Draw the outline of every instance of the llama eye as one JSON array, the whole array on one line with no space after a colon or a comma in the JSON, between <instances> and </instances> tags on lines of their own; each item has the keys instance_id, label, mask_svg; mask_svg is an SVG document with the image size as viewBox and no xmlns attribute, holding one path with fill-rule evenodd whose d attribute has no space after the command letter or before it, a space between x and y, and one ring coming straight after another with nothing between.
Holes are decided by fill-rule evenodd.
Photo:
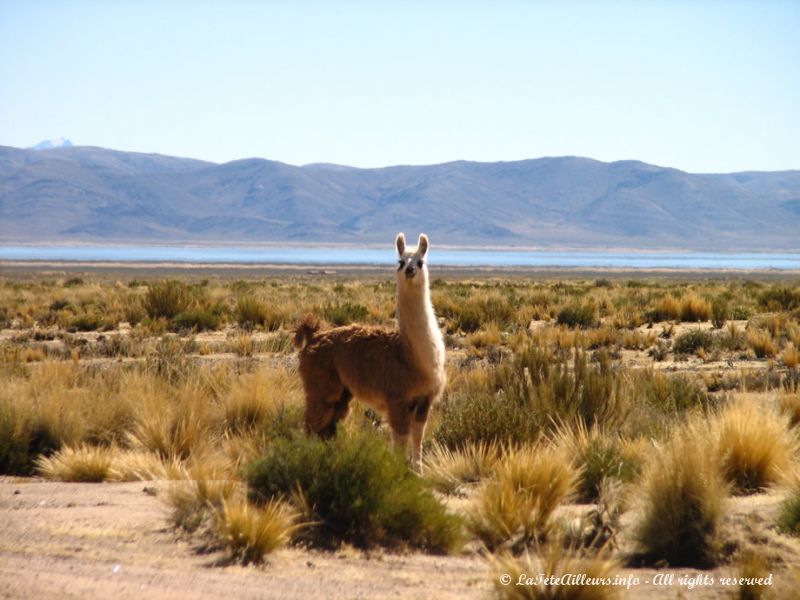
<instances>
[{"instance_id":1,"label":"llama eye","mask_svg":"<svg viewBox=\"0 0 800 600\"><path fill-rule=\"evenodd\" d=\"M399 260L398 261L398 270L402 269L404 265L404 261L401 259Z\"/></svg>"},{"instance_id":2,"label":"llama eye","mask_svg":"<svg viewBox=\"0 0 800 600\"><path fill-rule=\"evenodd\" d=\"M417 265L420 269L423 265L423 260L421 259L417 261Z\"/></svg>"}]
</instances>

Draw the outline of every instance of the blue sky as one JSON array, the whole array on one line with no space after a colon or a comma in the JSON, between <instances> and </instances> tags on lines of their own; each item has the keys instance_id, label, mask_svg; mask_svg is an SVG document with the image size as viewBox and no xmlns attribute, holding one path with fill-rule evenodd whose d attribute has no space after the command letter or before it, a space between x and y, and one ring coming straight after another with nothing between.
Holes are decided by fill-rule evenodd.
<instances>
[{"instance_id":1,"label":"blue sky","mask_svg":"<svg viewBox=\"0 0 800 600\"><path fill-rule=\"evenodd\" d=\"M800 1L746 1L421 2L338 2L82 1L0 0L0 144L25 147L50 138L67 137L77 144L200 158L218 162L257 156L295 164L330 162L364 167L435 163L461 159L492 161L563 155L586 156L606 161L636 159L695 172L800 169Z\"/></svg>"}]
</instances>

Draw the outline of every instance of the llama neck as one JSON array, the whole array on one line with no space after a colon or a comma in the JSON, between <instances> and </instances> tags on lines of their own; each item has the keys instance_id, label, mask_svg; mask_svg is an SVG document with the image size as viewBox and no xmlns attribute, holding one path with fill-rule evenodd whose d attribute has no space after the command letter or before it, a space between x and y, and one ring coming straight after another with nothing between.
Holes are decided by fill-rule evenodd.
<instances>
[{"instance_id":1,"label":"llama neck","mask_svg":"<svg viewBox=\"0 0 800 600\"><path fill-rule=\"evenodd\" d=\"M397 314L399 331L401 336L409 348L418 367L422 369L437 372L444 369L444 345L430 299L429 290L425 279L424 285L415 288L398 284L398 295Z\"/></svg>"}]
</instances>

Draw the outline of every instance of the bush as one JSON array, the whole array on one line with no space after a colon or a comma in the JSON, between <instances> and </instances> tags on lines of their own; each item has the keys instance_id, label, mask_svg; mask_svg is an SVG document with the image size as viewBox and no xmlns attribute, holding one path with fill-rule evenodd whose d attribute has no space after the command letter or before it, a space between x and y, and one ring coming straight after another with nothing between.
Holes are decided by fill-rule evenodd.
<instances>
[{"instance_id":1,"label":"bush","mask_svg":"<svg viewBox=\"0 0 800 600\"><path fill-rule=\"evenodd\" d=\"M191 302L191 294L189 288L183 283L172 280L168 280L150 285L142 301L144 310L150 318L155 320L161 318L171 320L177 315L187 310Z\"/></svg>"},{"instance_id":2,"label":"bush","mask_svg":"<svg viewBox=\"0 0 800 600\"><path fill-rule=\"evenodd\" d=\"M268 322L270 322L268 329L274 329L271 322L269 310L266 304L253 296L243 296L238 299L234 314L237 322L243 329L250 329L267 326Z\"/></svg>"},{"instance_id":3,"label":"bush","mask_svg":"<svg viewBox=\"0 0 800 600\"><path fill-rule=\"evenodd\" d=\"M673 320L678 320L681 313L681 306L679 301L672 296L665 296L658 301L653 309L647 313L648 320L652 322L657 322Z\"/></svg>"},{"instance_id":4,"label":"bush","mask_svg":"<svg viewBox=\"0 0 800 600\"><path fill-rule=\"evenodd\" d=\"M674 342L673 347L673 351L680 354L688 354L693 353L700 349L707 351L711 350L713 343L713 337L710 332L697 328L686 331L677 337Z\"/></svg>"},{"instance_id":5,"label":"bush","mask_svg":"<svg viewBox=\"0 0 800 600\"><path fill-rule=\"evenodd\" d=\"M109 478L113 457L114 450L104 447L82 446L76 448L65 447L51 457L41 456L36 460L36 467L40 474L48 479L75 482L101 482Z\"/></svg>"},{"instance_id":6,"label":"bush","mask_svg":"<svg viewBox=\"0 0 800 600\"><path fill-rule=\"evenodd\" d=\"M768 331L756 328L748 328L747 333L747 340L749 345L752 349L757 358L771 358L775 356L777 349L772 337Z\"/></svg>"},{"instance_id":7,"label":"bush","mask_svg":"<svg viewBox=\"0 0 800 600\"><path fill-rule=\"evenodd\" d=\"M579 473L572 465L564 452L536 445L510 449L498 464L495 477L487 481L480 490L468 513L468 528L492 551L508 545L512 550L519 551L543 538L547 534L550 518L560 503L569 499L576 489Z\"/></svg>"},{"instance_id":8,"label":"bush","mask_svg":"<svg viewBox=\"0 0 800 600\"><path fill-rule=\"evenodd\" d=\"M303 532L310 542L324 546L346 542L362 547L382 546L393 547L406 545L443 553L457 548L461 540L461 523L457 517L449 514L422 480L409 470L404 457L392 450L378 434L370 430L363 430L350 437L343 431L330 441L303 436L273 441L263 457L250 465L246 473L251 501L262 504L278 498L292 499L313 525Z\"/></svg>"},{"instance_id":9,"label":"bush","mask_svg":"<svg viewBox=\"0 0 800 600\"><path fill-rule=\"evenodd\" d=\"M611 580L621 572L623 566L618 561L603 555L586 555L552 542L534 556L530 555L519 557L501 555L490 558L492 583L498 600L615 600L621 597L621 586L607 585L597 585L599 581ZM521 583L532 577L536 583ZM505 583L503 576L510 576L509 584ZM537 580L539 573L545 577L541 581Z\"/></svg>"},{"instance_id":10,"label":"bush","mask_svg":"<svg viewBox=\"0 0 800 600\"><path fill-rule=\"evenodd\" d=\"M720 299L716 299L713 303L711 308L712 312L712 323L715 329L721 329L725 324L728 314L728 307L726 302Z\"/></svg>"},{"instance_id":11,"label":"bush","mask_svg":"<svg viewBox=\"0 0 800 600\"><path fill-rule=\"evenodd\" d=\"M778 524L779 529L785 533L795 536L800 536L800 472L794 471L791 476L788 487L787 494L779 509Z\"/></svg>"},{"instance_id":12,"label":"bush","mask_svg":"<svg viewBox=\"0 0 800 600\"><path fill-rule=\"evenodd\" d=\"M597 502L605 479L615 479L629 483L638 473L641 467L641 461L632 446L617 436L606 433L597 427L588 428L580 423L577 427L560 429L554 439L555 444L566 452L570 457L573 465L580 470L580 476L577 499L582 502Z\"/></svg>"},{"instance_id":13,"label":"bush","mask_svg":"<svg viewBox=\"0 0 800 600\"><path fill-rule=\"evenodd\" d=\"M800 289L795 289L788 287L780 287L776 286L764 291L758 296L758 300L761 305L768 310L779 311L790 311L800 306Z\"/></svg>"},{"instance_id":14,"label":"bush","mask_svg":"<svg viewBox=\"0 0 800 600\"><path fill-rule=\"evenodd\" d=\"M717 460L727 481L731 483L735 492L743 494L756 493L779 481L781 474L787 471L795 459L798 447L797 438L789 429L789 418L750 398L745 397L717 411L712 421L712 429L715 438Z\"/></svg>"},{"instance_id":15,"label":"bush","mask_svg":"<svg viewBox=\"0 0 800 600\"><path fill-rule=\"evenodd\" d=\"M594 307L587 304L581 305L573 305L565 307L557 314L557 323L561 325L565 325L572 328L578 327L584 329L591 327L595 324L596 320Z\"/></svg>"},{"instance_id":16,"label":"bush","mask_svg":"<svg viewBox=\"0 0 800 600\"><path fill-rule=\"evenodd\" d=\"M215 526L217 534L226 545L235 561L245 564L262 562L265 555L288 543L293 532L297 530L296 513L291 507L280 501L271 501L259 509L245 502L225 501L221 510L216 513Z\"/></svg>"},{"instance_id":17,"label":"bush","mask_svg":"<svg viewBox=\"0 0 800 600\"><path fill-rule=\"evenodd\" d=\"M713 447L704 428L698 424L678 429L645 469L639 489L642 512L634 534L647 559L653 562L663 561L672 566L689 566L703 568L714 566L718 559L719 527L728 490L715 463Z\"/></svg>"},{"instance_id":18,"label":"bush","mask_svg":"<svg viewBox=\"0 0 800 600\"><path fill-rule=\"evenodd\" d=\"M323 318L336 326L342 326L357 322L363 321L367 318L369 311L367 307L361 304L346 302L334 304L326 304L322 310Z\"/></svg>"},{"instance_id":19,"label":"bush","mask_svg":"<svg viewBox=\"0 0 800 600\"><path fill-rule=\"evenodd\" d=\"M178 329L191 329L198 331L215 330L219 325L221 319L218 315L207 309L197 308L181 312L174 317L173 322L173 328Z\"/></svg>"},{"instance_id":20,"label":"bush","mask_svg":"<svg viewBox=\"0 0 800 600\"><path fill-rule=\"evenodd\" d=\"M711 305L705 300L693 294L688 294L681 299L680 306L680 317L681 321L692 322L706 321L710 319L712 314Z\"/></svg>"}]
</instances>

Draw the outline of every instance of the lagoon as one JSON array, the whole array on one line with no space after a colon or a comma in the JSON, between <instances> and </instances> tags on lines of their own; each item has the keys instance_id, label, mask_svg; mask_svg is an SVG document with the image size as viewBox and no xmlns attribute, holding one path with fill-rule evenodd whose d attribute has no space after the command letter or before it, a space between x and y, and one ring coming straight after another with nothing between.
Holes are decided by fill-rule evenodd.
<instances>
[{"instance_id":1,"label":"lagoon","mask_svg":"<svg viewBox=\"0 0 800 600\"><path fill-rule=\"evenodd\" d=\"M392 248L314 247L283 247L145 246L0 246L0 261L158 262L270 264L349 265L371 265L394 264L395 256ZM440 248L431 250L430 263L446 266L517 267L550 267L715 269L732 269L751 270L772 269L783 270L800 269L800 254L786 253L638 252L566 251L531 251L512 249L458 249Z\"/></svg>"}]
</instances>

